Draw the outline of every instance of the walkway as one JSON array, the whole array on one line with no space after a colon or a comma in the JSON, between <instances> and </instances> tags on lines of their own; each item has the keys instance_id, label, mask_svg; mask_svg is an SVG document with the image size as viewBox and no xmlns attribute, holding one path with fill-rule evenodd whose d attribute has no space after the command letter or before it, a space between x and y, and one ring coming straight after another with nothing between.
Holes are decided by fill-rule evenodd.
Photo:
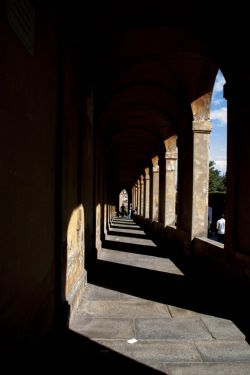
<instances>
[{"instance_id":1,"label":"walkway","mask_svg":"<svg viewBox=\"0 0 250 375\"><path fill-rule=\"evenodd\" d=\"M76 337L90 343L91 347L88 352L82 350L82 365L86 364L86 356L94 354L91 361L92 367L91 374L95 366L99 366L110 373L122 373L131 370L144 374L195 375L250 375L250 348L243 333L229 318L230 304L225 296L220 294L213 284L197 284L197 280L187 275L165 254L160 253L157 247L133 221L125 218L115 218L103 244L104 248L99 255L95 272L89 275L87 288L79 307L70 323L74 344Z\"/></svg>"}]
</instances>

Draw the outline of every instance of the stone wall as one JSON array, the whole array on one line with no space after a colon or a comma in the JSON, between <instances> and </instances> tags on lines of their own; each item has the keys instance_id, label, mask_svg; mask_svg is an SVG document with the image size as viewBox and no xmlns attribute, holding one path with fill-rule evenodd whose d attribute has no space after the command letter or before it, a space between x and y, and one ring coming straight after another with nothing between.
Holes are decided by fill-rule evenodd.
<instances>
[{"instance_id":1,"label":"stone wall","mask_svg":"<svg viewBox=\"0 0 250 375\"><path fill-rule=\"evenodd\" d=\"M67 234L67 266L66 289L66 298L71 308L71 312L75 312L74 311L78 305L83 290L86 283L86 272L84 268L84 213L82 205L73 211L69 222Z\"/></svg>"},{"instance_id":2,"label":"stone wall","mask_svg":"<svg viewBox=\"0 0 250 375\"><path fill-rule=\"evenodd\" d=\"M1 52L0 67L1 84L0 95L0 153L1 187L0 191L1 221L0 239L1 243L0 268L0 285L1 305L0 328L2 340L19 340L34 341L38 337L45 336L52 331L54 321L55 305L55 183L55 149L56 141L58 89L58 40L49 11L45 7L41 13L36 9L34 50L33 55L11 26L6 14L1 8L0 21L0 48Z\"/></svg>"}]
</instances>

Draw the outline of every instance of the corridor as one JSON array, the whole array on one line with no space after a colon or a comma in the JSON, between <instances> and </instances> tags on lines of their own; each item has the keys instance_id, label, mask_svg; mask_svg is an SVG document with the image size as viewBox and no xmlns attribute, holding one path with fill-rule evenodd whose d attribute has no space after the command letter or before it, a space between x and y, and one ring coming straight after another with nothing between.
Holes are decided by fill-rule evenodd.
<instances>
[{"instance_id":1,"label":"corridor","mask_svg":"<svg viewBox=\"0 0 250 375\"><path fill-rule=\"evenodd\" d=\"M79 305L70 320L70 329L72 336L72 345L86 339L94 348L89 350L89 355L96 354L92 359L91 364L99 366L102 370L108 369L109 373L119 373L130 370L145 374L162 373L173 375L233 375L246 375L250 373L250 348L245 339L246 333L239 329L236 323L238 315L236 313L240 308L239 301L234 300L232 290L227 293L222 284L218 285L215 280L206 282L182 267L179 259L174 259L168 249L160 249L150 240L142 229L132 220L117 217L113 219L103 242L103 248L99 253L94 272L89 272L87 286Z\"/></svg>"}]
</instances>

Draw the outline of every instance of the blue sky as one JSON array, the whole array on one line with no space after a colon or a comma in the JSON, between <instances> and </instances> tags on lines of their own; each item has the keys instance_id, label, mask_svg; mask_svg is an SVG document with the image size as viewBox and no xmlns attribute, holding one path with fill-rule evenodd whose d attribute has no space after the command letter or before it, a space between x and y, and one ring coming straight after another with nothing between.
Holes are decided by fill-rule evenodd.
<instances>
[{"instance_id":1,"label":"blue sky","mask_svg":"<svg viewBox=\"0 0 250 375\"><path fill-rule=\"evenodd\" d=\"M226 170L227 148L226 140L227 136L227 101L223 97L223 87L225 80L221 72L219 71L216 78L213 90L211 103L211 107L210 118L212 125L212 131L210 137L210 160L215 161L216 165L214 166L222 173L220 174L225 174Z\"/></svg>"}]
</instances>

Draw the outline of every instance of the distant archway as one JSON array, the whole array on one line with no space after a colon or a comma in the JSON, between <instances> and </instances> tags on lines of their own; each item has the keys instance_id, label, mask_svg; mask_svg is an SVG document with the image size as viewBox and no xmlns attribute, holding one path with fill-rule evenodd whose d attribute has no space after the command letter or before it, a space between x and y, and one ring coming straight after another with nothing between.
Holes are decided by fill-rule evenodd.
<instances>
[{"instance_id":1,"label":"distant archway","mask_svg":"<svg viewBox=\"0 0 250 375\"><path fill-rule=\"evenodd\" d=\"M121 213L121 207L124 206L125 208L126 213L128 213L128 194L126 190L124 189L120 192L119 197L119 209Z\"/></svg>"}]
</instances>

